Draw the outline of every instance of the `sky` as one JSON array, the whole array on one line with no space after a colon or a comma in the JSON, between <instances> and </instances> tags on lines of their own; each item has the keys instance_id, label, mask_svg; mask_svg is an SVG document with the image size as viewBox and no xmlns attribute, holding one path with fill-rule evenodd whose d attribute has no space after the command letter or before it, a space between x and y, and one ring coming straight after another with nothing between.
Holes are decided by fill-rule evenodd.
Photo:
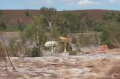
<instances>
[{"instance_id":1,"label":"sky","mask_svg":"<svg viewBox=\"0 0 120 79\"><path fill-rule=\"evenodd\" d=\"M38 11L41 7L45 6L46 7L53 7L57 9L58 11L67 10L78 10L93 9L100 9L115 10L120 10L120 0L0 0L0 9L6 10L13 9L11 10L16 9L38 9Z\"/></svg>"}]
</instances>

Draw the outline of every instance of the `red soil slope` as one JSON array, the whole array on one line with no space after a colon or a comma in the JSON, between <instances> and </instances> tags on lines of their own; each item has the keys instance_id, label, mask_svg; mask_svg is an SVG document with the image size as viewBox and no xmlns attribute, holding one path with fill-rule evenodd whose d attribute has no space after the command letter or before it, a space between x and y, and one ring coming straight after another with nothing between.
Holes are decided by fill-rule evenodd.
<instances>
[{"instance_id":1,"label":"red soil slope","mask_svg":"<svg viewBox=\"0 0 120 79\"><path fill-rule=\"evenodd\" d=\"M30 18L27 17L25 12L27 11L25 10L3 10L3 14L7 17L9 18L9 23L12 24L16 24L17 21L20 17L24 23L26 23L30 22ZM67 11L70 12L77 14L80 14L82 12L86 12L89 14L87 15L91 15L96 21L101 21L102 19L102 15L107 12L112 12L112 11L113 10L75 10L71 11ZM40 10L29 10L30 15L35 16L40 14ZM113 12L115 12L120 13L120 11L113 11ZM58 13L61 13L63 11L58 11Z\"/></svg>"}]
</instances>

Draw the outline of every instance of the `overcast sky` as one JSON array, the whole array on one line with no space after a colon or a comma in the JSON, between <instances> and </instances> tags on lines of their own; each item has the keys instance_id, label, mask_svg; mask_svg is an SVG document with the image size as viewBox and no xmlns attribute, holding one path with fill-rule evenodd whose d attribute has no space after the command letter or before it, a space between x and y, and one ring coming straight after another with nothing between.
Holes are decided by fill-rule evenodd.
<instances>
[{"instance_id":1,"label":"overcast sky","mask_svg":"<svg viewBox=\"0 0 120 79\"><path fill-rule=\"evenodd\" d=\"M48 7L53 7L60 11L61 10L76 10L91 9L101 9L116 10L120 10L120 0L0 0L0 9L39 9L43 6Z\"/></svg>"}]
</instances>

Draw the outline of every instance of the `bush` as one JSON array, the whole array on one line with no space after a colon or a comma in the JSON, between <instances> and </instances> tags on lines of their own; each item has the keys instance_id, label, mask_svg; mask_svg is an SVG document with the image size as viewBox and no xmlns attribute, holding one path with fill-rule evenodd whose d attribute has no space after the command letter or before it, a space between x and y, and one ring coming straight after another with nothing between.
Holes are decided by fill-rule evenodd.
<instances>
[{"instance_id":1,"label":"bush","mask_svg":"<svg viewBox=\"0 0 120 79\"><path fill-rule=\"evenodd\" d=\"M74 37L72 39L72 43L75 44L77 44L78 40Z\"/></svg>"},{"instance_id":2,"label":"bush","mask_svg":"<svg viewBox=\"0 0 120 79\"><path fill-rule=\"evenodd\" d=\"M119 23L113 20L109 21L106 21L104 25L104 29L102 33L102 43L108 45L109 49L110 48L120 47L120 30Z\"/></svg>"},{"instance_id":3,"label":"bush","mask_svg":"<svg viewBox=\"0 0 120 79\"><path fill-rule=\"evenodd\" d=\"M99 45L101 40L99 39L101 35L101 33L99 32L95 32L93 33L80 33L79 38L80 47L81 46L86 46L95 45Z\"/></svg>"},{"instance_id":4,"label":"bush","mask_svg":"<svg viewBox=\"0 0 120 79\"><path fill-rule=\"evenodd\" d=\"M29 57L38 57L42 56L42 55L41 51L39 54L39 49L37 47L33 47L31 51L27 52L31 54L26 55Z\"/></svg>"},{"instance_id":5,"label":"bush","mask_svg":"<svg viewBox=\"0 0 120 79\"><path fill-rule=\"evenodd\" d=\"M19 27L12 26L8 26L10 27L7 27L5 31L10 31L14 32L15 31L21 31L17 28Z\"/></svg>"},{"instance_id":6,"label":"bush","mask_svg":"<svg viewBox=\"0 0 120 79\"><path fill-rule=\"evenodd\" d=\"M104 30L102 29L104 29L102 25L100 26L98 26L94 27L94 31L100 32Z\"/></svg>"}]
</instances>

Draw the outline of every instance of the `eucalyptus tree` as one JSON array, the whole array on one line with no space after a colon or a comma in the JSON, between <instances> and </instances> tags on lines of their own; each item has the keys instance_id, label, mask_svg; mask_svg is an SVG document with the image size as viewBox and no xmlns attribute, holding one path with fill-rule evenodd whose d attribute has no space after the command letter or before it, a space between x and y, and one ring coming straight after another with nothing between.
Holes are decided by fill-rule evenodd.
<instances>
[{"instance_id":1,"label":"eucalyptus tree","mask_svg":"<svg viewBox=\"0 0 120 79\"><path fill-rule=\"evenodd\" d=\"M77 20L77 16L72 13L68 12L64 11L66 12L64 12L58 15L60 16L58 17L56 23L59 29L61 35L62 34L64 36L68 35L66 34L68 33L72 33L70 32L75 33L77 30L76 26L77 27L76 25L78 24L76 24Z\"/></svg>"},{"instance_id":2,"label":"eucalyptus tree","mask_svg":"<svg viewBox=\"0 0 120 79\"><path fill-rule=\"evenodd\" d=\"M40 9L40 13L44 16L45 16L44 20L45 26L49 28L52 27L53 23L54 25L54 21L56 14L57 10L55 8L49 7L51 8L43 7Z\"/></svg>"},{"instance_id":3,"label":"eucalyptus tree","mask_svg":"<svg viewBox=\"0 0 120 79\"><path fill-rule=\"evenodd\" d=\"M76 26L77 32L84 32L85 28L85 17L87 16L87 12L82 12L78 15L77 16L76 24L77 28Z\"/></svg>"},{"instance_id":4,"label":"eucalyptus tree","mask_svg":"<svg viewBox=\"0 0 120 79\"><path fill-rule=\"evenodd\" d=\"M104 14L103 15L102 19L105 20L115 20L116 14L113 12L107 12Z\"/></svg>"},{"instance_id":5,"label":"eucalyptus tree","mask_svg":"<svg viewBox=\"0 0 120 79\"><path fill-rule=\"evenodd\" d=\"M66 36L68 33L78 33L83 31L85 26L85 22L88 21L84 18L86 18L86 14L87 13L83 12L78 15L79 14L75 14L71 12L67 11L63 11L63 12L59 14L58 18L55 20L57 20L56 23L59 28L59 30L61 34Z\"/></svg>"},{"instance_id":6,"label":"eucalyptus tree","mask_svg":"<svg viewBox=\"0 0 120 79\"><path fill-rule=\"evenodd\" d=\"M115 20L109 20L104 22L104 27L102 35L102 41L105 45L106 44L111 47L120 47L120 30L119 32L120 29L119 24L120 26L119 22L118 22Z\"/></svg>"},{"instance_id":7,"label":"eucalyptus tree","mask_svg":"<svg viewBox=\"0 0 120 79\"><path fill-rule=\"evenodd\" d=\"M17 22L18 29L21 31L23 31L23 30L26 26L26 22L25 24L22 18L18 18L16 22Z\"/></svg>"},{"instance_id":8,"label":"eucalyptus tree","mask_svg":"<svg viewBox=\"0 0 120 79\"><path fill-rule=\"evenodd\" d=\"M27 17L30 17L30 14L28 9L26 9L25 13Z\"/></svg>"},{"instance_id":9,"label":"eucalyptus tree","mask_svg":"<svg viewBox=\"0 0 120 79\"><path fill-rule=\"evenodd\" d=\"M114 20L118 22L120 22L120 13L114 12L105 12L107 13L103 14L102 19L105 21L110 20Z\"/></svg>"},{"instance_id":10,"label":"eucalyptus tree","mask_svg":"<svg viewBox=\"0 0 120 79\"><path fill-rule=\"evenodd\" d=\"M38 54L39 52L41 57L42 52L42 48L47 39L47 37L44 25L44 20L45 18L42 14L41 16L37 16L33 17L33 19L27 26L22 33L24 38L24 40L29 41L32 45L34 42L35 45L38 49Z\"/></svg>"},{"instance_id":11,"label":"eucalyptus tree","mask_svg":"<svg viewBox=\"0 0 120 79\"><path fill-rule=\"evenodd\" d=\"M8 20L3 14L3 10L0 10L0 30L2 31L6 29L7 28L7 24Z\"/></svg>"},{"instance_id":12,"label":"eucalyptus tree","mask_svg":"<svg viewBox=\"0 0 120 79\"><path fill-rule=\"evenodd\" d=\"M90 16L86 16L85 22L86 30L87 31L93 31L94 27L98 24L94 21L96 20L94 19Z\"/></svg>"}]
</instances>

